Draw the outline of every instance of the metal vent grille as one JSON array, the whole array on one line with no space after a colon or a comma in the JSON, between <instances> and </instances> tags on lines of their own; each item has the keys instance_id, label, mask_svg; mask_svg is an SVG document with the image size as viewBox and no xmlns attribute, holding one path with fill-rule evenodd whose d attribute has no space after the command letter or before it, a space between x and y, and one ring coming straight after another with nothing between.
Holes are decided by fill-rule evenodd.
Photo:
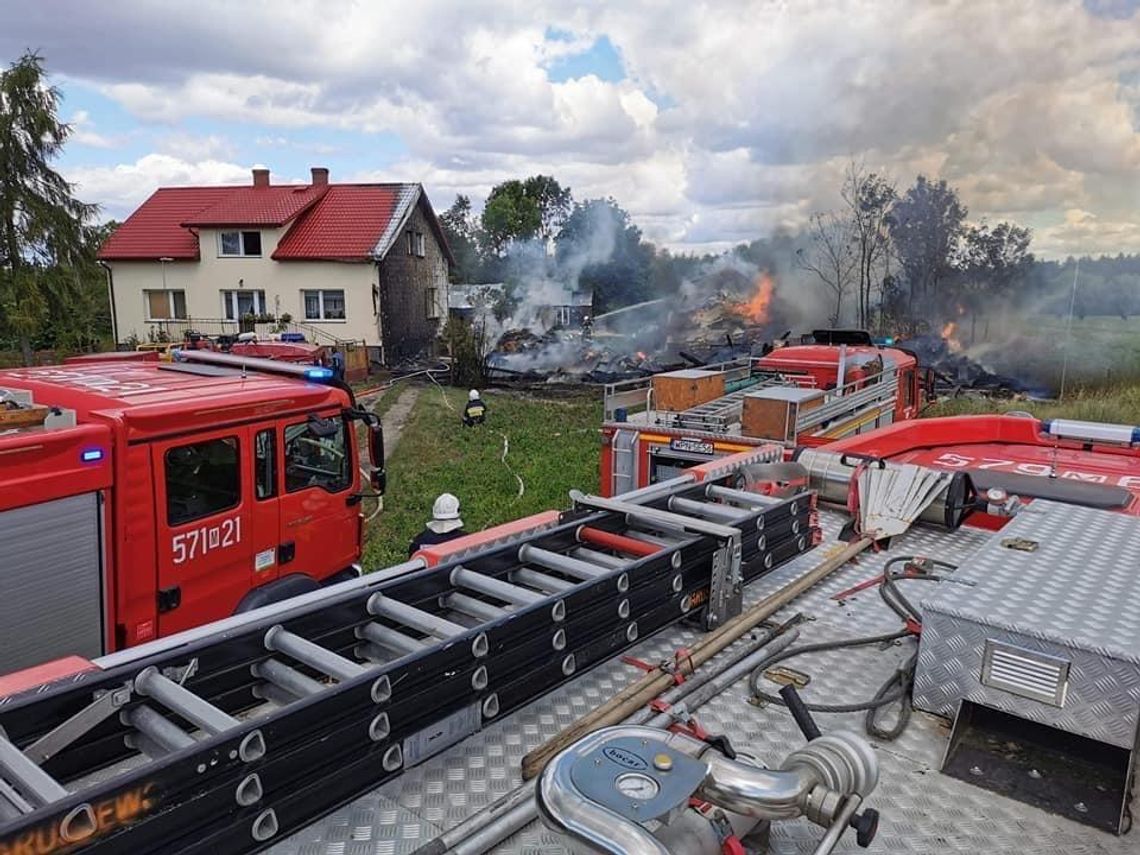
<instances>
[{"instance_id":1,"label":"metal vent grille","mask_svg":"<svg viewBox=\"0 0 1140 855\"><path fill-rule=\"evenodd\" d=\"M1071 661L994 640L986 639L981 677L982 684L1020 696L1032 699L1058 707L1064 707Z\"/></svg>"}]
</instances>

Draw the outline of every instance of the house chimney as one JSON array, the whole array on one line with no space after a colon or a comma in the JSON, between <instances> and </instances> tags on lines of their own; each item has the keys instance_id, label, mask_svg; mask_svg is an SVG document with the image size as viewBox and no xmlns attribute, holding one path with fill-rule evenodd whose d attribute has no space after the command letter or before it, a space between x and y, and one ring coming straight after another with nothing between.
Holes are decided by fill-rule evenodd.
<instances>
[{"instance_id":1,"label":"house chimney","mask_svg":"<svg viewBox=\"0 0 1140 855\"><path fill-rule=\"evenodd\" d=\"M256 167L252 169L253 183L253 187L268 187L270 184L270 172L268 168L262 167Z\"/></svg>"},{"instance_id":2,"label":"house chimney","mask_svg":"<svg viewBox=\"0 0 1140 855\"><path fill-rule=\"evenodd\" d=\"M328 184L329 174L329 169L324 167L311 167L311 184L314 186L323 186Z\"/></svg>"}]
</instances>

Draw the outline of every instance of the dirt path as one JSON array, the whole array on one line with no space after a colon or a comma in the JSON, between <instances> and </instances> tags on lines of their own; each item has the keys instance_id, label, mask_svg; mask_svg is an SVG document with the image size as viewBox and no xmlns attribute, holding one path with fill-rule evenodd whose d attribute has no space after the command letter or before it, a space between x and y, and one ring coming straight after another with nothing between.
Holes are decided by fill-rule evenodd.
<instances>
[{"instance_id":1,"label":"dirt path","mask_svg":"<svg viewBox=\"0 0 1140 855\"><path fill-rule=\"evenodd\" d=\"M403 429L419 396L421 389L414 386L410 386L400 393L396 400L389 408L383 417L385 452L385 459L390 458L401 437Z\"/></svg>"}]
</instances>

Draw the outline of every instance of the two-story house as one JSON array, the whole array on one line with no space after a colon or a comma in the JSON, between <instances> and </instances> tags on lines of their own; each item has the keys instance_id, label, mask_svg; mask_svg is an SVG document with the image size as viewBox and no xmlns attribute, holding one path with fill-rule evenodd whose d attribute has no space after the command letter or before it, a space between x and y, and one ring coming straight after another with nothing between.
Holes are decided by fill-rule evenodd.
<instances>
[{"instance_id":1,"label":"two-story house","mask_svg":"<svg viewBox=\"0 0 1140 855\"><path fill-rule=\"evenodd\" d=\"M375 360L391 364L429 349L447 312L447 284L452 255L426 193L420 184L330 184L327 169L312 168L310 185L272 184L268 169L255 168L251 186L159 188L107 239L98 256L107 270L115 341L146 340L160 330L177 339L185 329L247 318L288 315L299 325L341 340L365 341Z\"/></svg>"}]
</instances>

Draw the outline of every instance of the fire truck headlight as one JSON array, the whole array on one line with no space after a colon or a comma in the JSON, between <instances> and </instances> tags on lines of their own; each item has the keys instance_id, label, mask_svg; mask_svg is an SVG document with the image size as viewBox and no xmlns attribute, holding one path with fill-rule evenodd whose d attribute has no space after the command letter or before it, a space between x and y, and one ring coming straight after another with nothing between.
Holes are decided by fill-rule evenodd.
<instances>
[{"instance_id":1,"label":"fire truck headlight","mask_svg":"<svg viewBox=\"0 0 1140 855\"><path fill-rule=\"evenodd\" d=\"M94 448L92 449L86 449L81 452L81 461L84 463L89 463L101 461L104 457L104 449Z\"/></svg>"}]
</instances>

